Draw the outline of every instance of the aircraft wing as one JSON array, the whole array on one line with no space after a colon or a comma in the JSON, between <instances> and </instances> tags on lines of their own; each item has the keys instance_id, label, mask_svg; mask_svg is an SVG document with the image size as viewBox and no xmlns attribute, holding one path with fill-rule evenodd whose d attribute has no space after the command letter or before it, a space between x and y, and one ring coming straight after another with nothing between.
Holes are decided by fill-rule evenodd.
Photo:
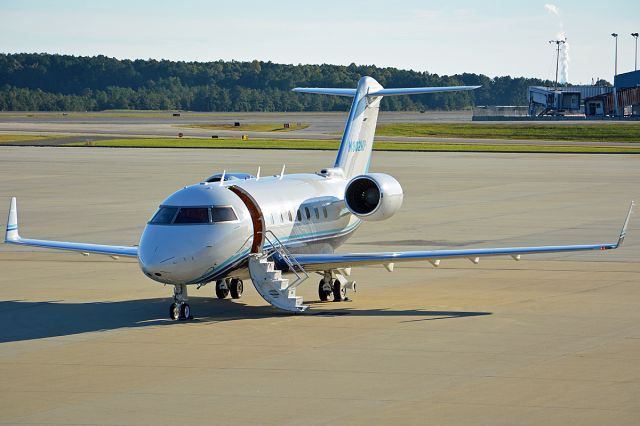
<instances>
[{"instance_id":1,"label":"aircraft wing","mask_svg":"<svg viewBox=\"0 0 640 426\"><path fill-rule=\"evenodd\" d=\"M12 197L9 218L7 224L5 239L4 243L11 244L72 251L84 253L93 253L113 256L134 257L138 257L138 248L127 246L115 246L55 241L31 239L24 239L19 236L18 232L17 213L16 198Z\"/></svg>"},{"instance_id":2,"label":"aircraft wing","mask_svg":"<svg viewBox=\"0 0 640 426\"><path fill-rule=\"evenodd\" d=\"M344 254L297 254L292 257L308 271L319 271L365 265L384 265L391 271L395 263L425 260L431 262L434 266L438 266L441 259L466 258L477 264L481 257L498 256L510 256L519 261L521 255L533 254L616 249L622 245L634 205L632 202L617 241L613 243L602 243L583 245L568 245L494 248L488 248L453 250L444 250L389 252L356 253Z\"/></svg>"}]
</instances>

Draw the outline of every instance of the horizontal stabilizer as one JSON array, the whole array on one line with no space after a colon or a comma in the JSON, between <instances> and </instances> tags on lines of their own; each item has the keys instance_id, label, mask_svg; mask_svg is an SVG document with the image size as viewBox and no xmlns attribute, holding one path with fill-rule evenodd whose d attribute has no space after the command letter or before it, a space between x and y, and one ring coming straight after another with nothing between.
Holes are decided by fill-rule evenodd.
<instances>
[{"instance_id":1,"label":"horizontal stabilizer","mask_svg":"<svg viewBox=\"0 0 640 426\"><path fill-rule=\"evenodd\" d=\"M425 87L405 88L381 89L369 91L365 96L385 96L408 95L424 94L444 92L461 91L465 91L477 89L482 86L445 86L441 87ZM357 89L341 88L294 88L293 91L302 93L319 94L342 96L355 96Z\"/></svg>"},{"instance_id":2,"label":"horizontal stabilizer","mask_svg":"<svg viewBox=\"0 0 640 426\"><path fill-rule=\"evenodd\" d=\"M472 90L482 87L480 86L448 86L444 87L427 87L384 89L379 90L367 93L367 96L383 96L406 95L410 95L434 93L442 92L461 91L465 91Z\"/></svg>"},{"instance_id":3,"label":"horizontal stabilizer","mask_svg":"<svg viewBox=\"0 0 640 426\"><path fill-rule=\"evenodd\" d=\"M294 88L293 91L295 92L315 94L322 94L340 96L349 96L353 97L356 93L356 89L344 88Z\"/></svg>"}]
</instances>

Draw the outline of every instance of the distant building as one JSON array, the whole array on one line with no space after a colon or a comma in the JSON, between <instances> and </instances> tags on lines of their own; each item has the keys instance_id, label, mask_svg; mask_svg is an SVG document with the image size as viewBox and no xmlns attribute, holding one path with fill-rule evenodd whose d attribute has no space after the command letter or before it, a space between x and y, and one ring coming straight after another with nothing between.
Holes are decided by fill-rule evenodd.
<instances>
[{"instance_id":1,"label":"distant building","mask_svg":"<svg viewBox=\"0 0 640 426\"><path fill-rule=\"evenodd\" d=\"M580 86L571 86L554 88L542 86L529 86L529 115L533 117L538 116L559 116L580 114L585 112L585 104L583 100L613 91L613 87L585 85Z\"/></svg>"},{"instance_id":2,"label":"distant building","mask_svg":"<svg viewBox=\"0 0 640 426\"><path fill-rule=\"evenodd\" d=\"M614 81L614 86L610 92L592 96L585 99L585 115L590 116L640 116L640 70L616 75Z\"/></svg>"}]
</instances>

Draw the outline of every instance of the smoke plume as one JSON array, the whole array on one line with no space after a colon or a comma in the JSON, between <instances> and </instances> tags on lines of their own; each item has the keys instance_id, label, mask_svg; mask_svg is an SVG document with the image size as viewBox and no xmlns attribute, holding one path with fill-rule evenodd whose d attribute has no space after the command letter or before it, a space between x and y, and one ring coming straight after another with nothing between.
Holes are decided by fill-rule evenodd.
<instances>
[{"instance_id":1,"label":"smoke plume","mask_svg":"<svg viewBox=\"0 0 640 426\"><path fill-rule=\"evenodd\" d=\"M547 12L556 18L559 29L556 35L556 40L565 40L565 43L560 46L559 63L559 82L562 84L566 84L569 79L569 66L570 58L569 54L570 46L567 40L561 15L560 10L555 4L545 4L544 6Z\"/></svg>"}]
</instances>

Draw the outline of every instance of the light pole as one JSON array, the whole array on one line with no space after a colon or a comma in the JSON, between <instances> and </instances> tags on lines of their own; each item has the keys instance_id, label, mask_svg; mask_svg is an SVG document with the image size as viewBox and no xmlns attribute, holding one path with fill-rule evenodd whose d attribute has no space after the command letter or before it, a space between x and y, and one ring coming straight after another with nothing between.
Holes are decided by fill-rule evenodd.
<instances>
[{"instance_id":1,"label":"light pole","mask_svg":"<svg viewBox=\"0 0 640 426\"><path fill-rule=\"evenodd\" d=\"M635 38L635 65L634 69L637 70L637 66L638 48L638 39L639 33L637 32L633 33L630 34Z\"/></svg>"},{"instance_id":2,"label":"light pole","mask_svg":"<svg viewBox=\"0 0 640 426\"><path fill-rule=\"evenodd\" d=\"M614 37L615 41L615 57L614 78L614 88L613 92L614 96L614 115L618 117L618 110L617 93L615 85L615 78L617 75L617 40L618 34L616 33L612 33L611 36Z\"/></svg>"},{"instance_id":3,"label":"light pole","mask_svg":"<svg viewBox=\"0 0 640 426\"><path fill-rule=\"evenodd\" d=\"M557 92L558 78L559 57L560 48L561 44L565 44L566 43L566 39L564 40L550 40L549 42L550 44L554 44L554 42L557 46L557 50L556 48L557 54L556 66L555 81L555 86L554 90L556 90Z\"/></svg>"},{"instance_id":4,"label":"light pole","mask_svg":"<svg viewBox=\"0 0 640 426\"><path fill-rule=\"evenodd\" d=\"M615 62L614 75L614 79L617 74L617 42L618 34L616 33L612 33L611 36L615 38Z\"/></svg>"}]
</instances>

